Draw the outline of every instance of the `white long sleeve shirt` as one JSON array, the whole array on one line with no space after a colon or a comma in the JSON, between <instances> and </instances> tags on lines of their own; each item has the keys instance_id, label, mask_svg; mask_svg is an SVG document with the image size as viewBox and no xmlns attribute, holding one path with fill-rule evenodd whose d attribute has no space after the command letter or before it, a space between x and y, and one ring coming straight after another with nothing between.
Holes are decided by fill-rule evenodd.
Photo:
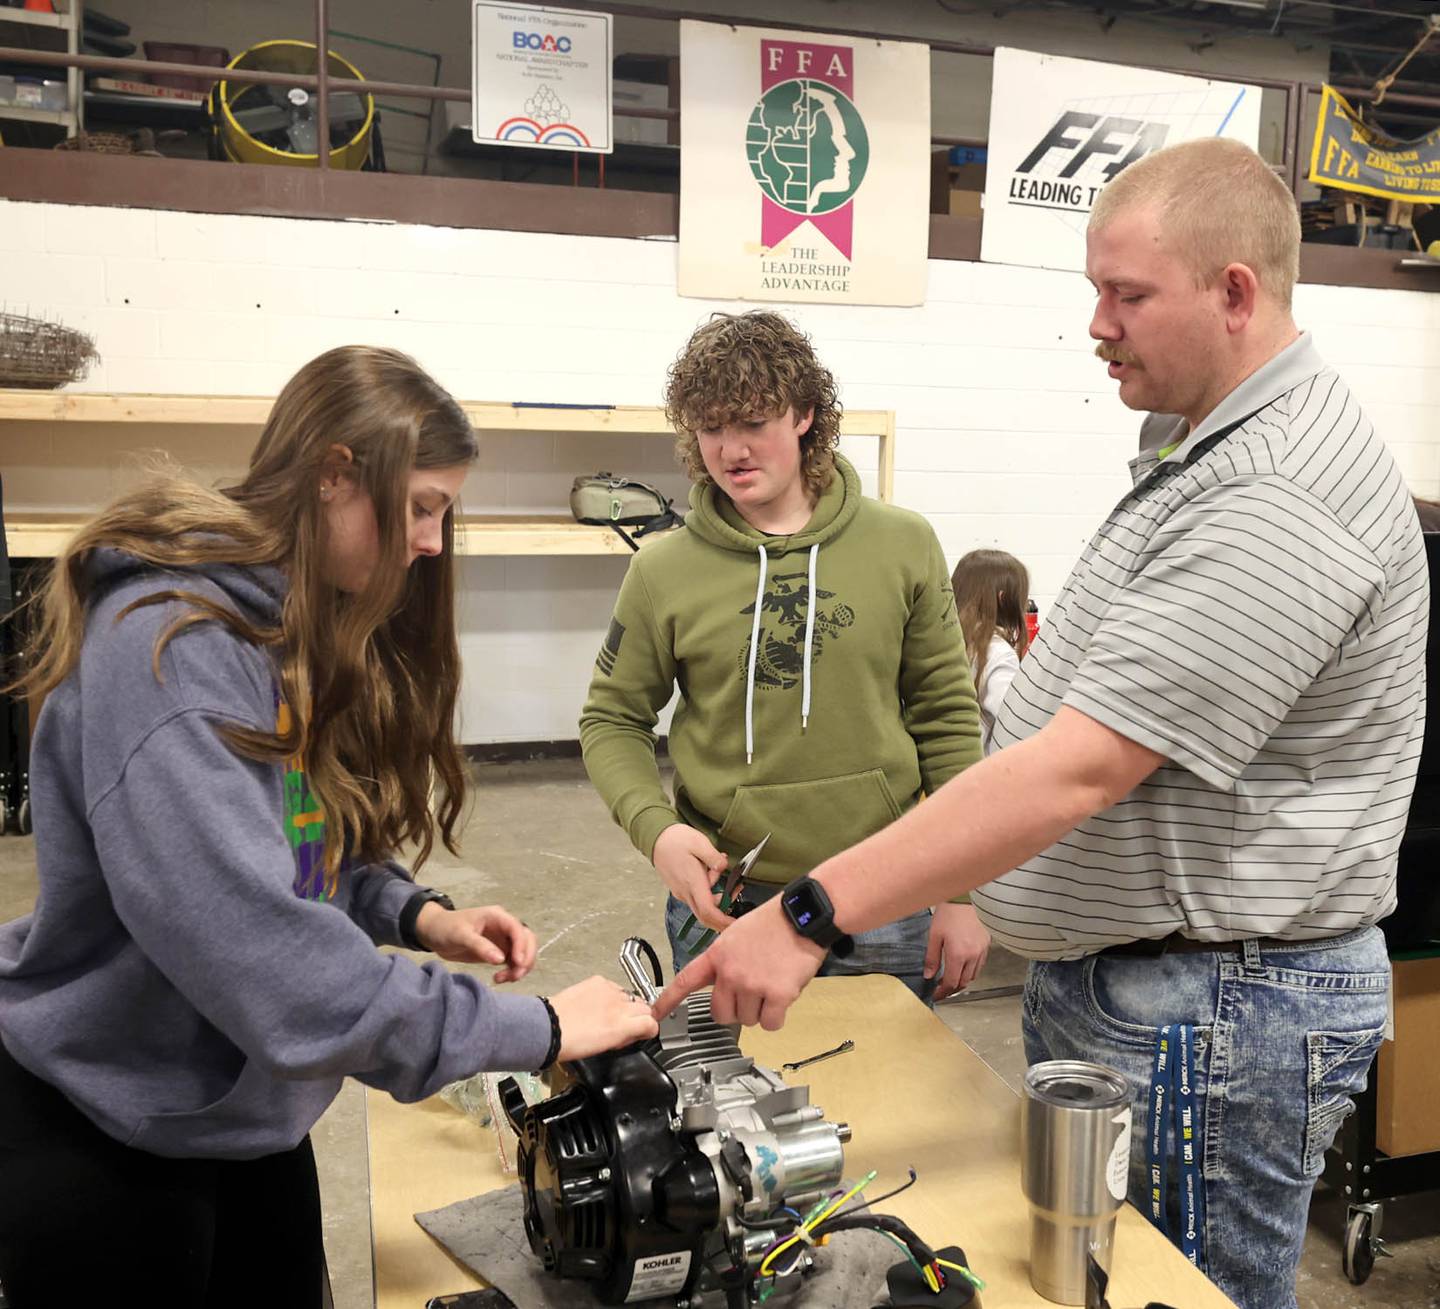
<instances>
[{"instance_id":1,"label":"white long sleeve shirt","mask_svg":"<svg viewBox=\"0 0 1440 1309\"><path fill-rule=\"evenodd\" d=\"M1019 657L1011 645L999 634L992 634L989 642L985 666L977 692L981 718L983 748L987 756L997 748L992 744L995 721L1007 690L1020 670Z\"/></svg>"}]
</instances>

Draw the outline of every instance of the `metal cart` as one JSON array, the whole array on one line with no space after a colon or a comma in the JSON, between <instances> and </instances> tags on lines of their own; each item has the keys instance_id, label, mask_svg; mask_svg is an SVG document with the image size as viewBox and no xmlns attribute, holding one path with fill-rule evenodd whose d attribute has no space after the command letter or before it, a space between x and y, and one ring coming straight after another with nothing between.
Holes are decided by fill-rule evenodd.
<instances>
[{"instance_id":1,"label":"metal cart","mask_svg":"<svg viewBox=\"0 0 1440 1309\"><path fill-rule=\"evenodd\" d=\"M1349 1282L1361 1285L1370 1277L1377 1257L1390 1257L1381 1237L1385 1201L1440 1188L1440 1150L1394 1157L1384 1154L1377 1148L1378 1064L1372 1068L1366 1089L1355 1097L1356 1111L1346 1119L1327 1157L1323 1178L1346 1200L1347 1214L1342 1247L1342 1269ZM1431 948L1398 952L1391 957L1396 961L1440 956L1440 942Z\"/></svg>"},{"instance_id":2,"label":"metal cart","mask_svg":"<svg viewBox=\"0 0 1440 1309\"><path fill-rule=\"evenodd\" d=\"M1431 621L1425 656L1427 686L1426 727L1415 790L1400 851L1397 873L1398 910L1383 923L1392 962L1440 957L1440 887L1434 876L1435 861L1440 850L1440 611L1440 532L1426 529L1424 539L1431 586ZM1440 1150L1391 1158L1377 1150L1378 1059L1364 1092L1355 1097L1356 1109L1345 1121L1327 1159L1323 1176L1347 1202L1347 1218L1342 1249L1342 1268L1347 1278L1357 1286L1367 1281L1377 1257L1388 1255L1380 1236L1385 1201L1440 1188ZM1438 506L1420 505L1422 526L1431 529Z\"/></svg>"}]
</instances>

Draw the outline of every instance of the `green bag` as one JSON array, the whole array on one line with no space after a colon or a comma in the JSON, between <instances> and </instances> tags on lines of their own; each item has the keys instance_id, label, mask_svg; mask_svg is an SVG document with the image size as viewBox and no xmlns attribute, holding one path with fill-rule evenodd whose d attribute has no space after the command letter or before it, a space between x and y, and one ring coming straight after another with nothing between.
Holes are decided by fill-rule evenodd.
<instances>
[{"instance_id":1,"label":"green bag","mask_svg":"<svg viewBox=\"0 0 1440 1309\"><path fill-rule=\"evenodd\" d=\"M647 483L602 471L592 476L579 476L574 479L569 497L572 514L579 523L611 527L633 550L639 550L637 540L651 533L682 525L683 519L676 513L670 500L660 491ZM636 528L632 536L624 531L625 527Z\"/></svg>"}]
</instances>

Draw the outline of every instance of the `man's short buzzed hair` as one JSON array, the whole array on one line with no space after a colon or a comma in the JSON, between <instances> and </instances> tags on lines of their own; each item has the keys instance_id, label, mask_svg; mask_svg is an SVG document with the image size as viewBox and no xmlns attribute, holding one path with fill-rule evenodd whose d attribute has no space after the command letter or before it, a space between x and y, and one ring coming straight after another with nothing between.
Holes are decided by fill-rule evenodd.
<instances>
[{"instance_id":1,"label":"man's short buzzed hair","mask_svg":"<svg viewBox=\"0 0 1440 1309\"><path fill-rule=\"evenodd\" d=\"M1122 210L1151 206L1159 208L1164 235L1193 269L1199 286L1210 286L1228 264L1241 263L1253 270L1263 291L1288 310L1299 269L1300 227L1298 205L1290 190L1257 153L1239 141L1223 138L1203 138L1162 149L1128 166L1103 189L1092 210L1088 229L1099 232Z\"/></svg>"}]
</instances>

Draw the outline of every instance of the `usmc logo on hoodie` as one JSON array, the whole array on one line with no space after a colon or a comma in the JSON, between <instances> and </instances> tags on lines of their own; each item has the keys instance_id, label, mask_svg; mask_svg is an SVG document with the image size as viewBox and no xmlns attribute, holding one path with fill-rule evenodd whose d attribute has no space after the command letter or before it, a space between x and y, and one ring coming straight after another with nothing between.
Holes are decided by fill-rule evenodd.
<instances>
[{"instance_id":1,"label":"usmc logo on hoodie","mask_svg":"<svg viewBox=\"0 0 1440 1309\"><path fill-rule=\"evenodd\" d=\"M771 577L761 604L761 615L755 671L755 685L760 688L789 690L800 683L804 671L807 614L808 572L800 571ZM842 602L834 605L827 611L821 607L822 602L834 599L835 592L817 588L814 593L817 610L814 624L812 658L819 659L827 642L855 623L855 613L852 607ZM741 649L738 662L742 674L748 673L751 642L747 639ZM742 615L754 617L755 607L754 602L739 611Z\"/></svg>"}]
</instances>

